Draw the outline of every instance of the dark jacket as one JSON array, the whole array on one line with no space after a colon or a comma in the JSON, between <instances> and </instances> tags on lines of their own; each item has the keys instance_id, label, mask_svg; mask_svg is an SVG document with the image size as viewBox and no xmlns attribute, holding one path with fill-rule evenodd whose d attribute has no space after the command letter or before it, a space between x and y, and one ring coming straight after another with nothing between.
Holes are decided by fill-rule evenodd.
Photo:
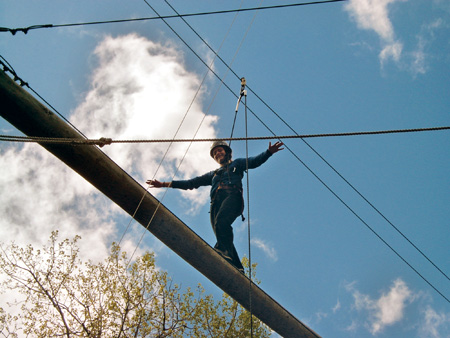
<instances>
[{"instance_id":1,"label":"dark jacket","mask_svg":"<svg viewBox=\"0 0 450 338\"><path fill-rule=\"evenodd\" d=\"M247 166L245 158L238 158L227 165L218 169L188 180L176 180L172 181L172 188L188 190L199 188L201 186L205 186L212 185L210 193L211 198L214 196L219 184L230 186L234 186L242 190L242 179ZM272 154L267 150L256 156L248 158L248 168L253 169L258 167L267 161Z\"/></svg>"}]
</instances>

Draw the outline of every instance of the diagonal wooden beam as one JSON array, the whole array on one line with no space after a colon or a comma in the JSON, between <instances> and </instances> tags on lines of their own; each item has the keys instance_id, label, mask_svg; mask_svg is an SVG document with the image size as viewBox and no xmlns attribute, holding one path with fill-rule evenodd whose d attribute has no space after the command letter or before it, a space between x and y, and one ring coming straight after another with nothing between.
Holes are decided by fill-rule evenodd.
<instances>
[{"instance_id":1,"label":"diagonal wooden beam","mask_svg":"<svg viewBox=\"0 0 450 338\"><path fill-rule=\"evenodd\" d=\"M251 289L251 310L254 315L283 337L304 338L320 337L317 334L297 319L244 275L228 263L203 240L114 162L96 146L78 146L63 144L40 144L46 149L74 170L130 215L134 215L137 205L142 202L133 218L146 228L152 218L148 230L171 249L244 307L250 310L250 300L249 293ZM25 134L29 136L68 138L83 138L80 134L13 81L4 71L0 71L0 115Z\"/></svg>"}]
</instances>

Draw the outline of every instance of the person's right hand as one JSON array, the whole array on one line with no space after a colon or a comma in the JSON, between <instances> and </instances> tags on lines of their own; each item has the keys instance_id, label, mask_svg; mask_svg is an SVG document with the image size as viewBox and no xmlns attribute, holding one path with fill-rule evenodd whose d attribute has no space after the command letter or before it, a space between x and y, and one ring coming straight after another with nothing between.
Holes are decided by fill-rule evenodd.
<instances>
[{"instance_id":1,"label":"person's right hand","mask_svg":"<svg viewBox=\"0 0 450 338\"><path fill-rule=\"evenodd\" d=\"M164 187L164 182L161 182L157 180L150 180L152 179L148 180L145 182L151 186L149 187L153 187L158 188Z\"/></svg>"}]
</instances>

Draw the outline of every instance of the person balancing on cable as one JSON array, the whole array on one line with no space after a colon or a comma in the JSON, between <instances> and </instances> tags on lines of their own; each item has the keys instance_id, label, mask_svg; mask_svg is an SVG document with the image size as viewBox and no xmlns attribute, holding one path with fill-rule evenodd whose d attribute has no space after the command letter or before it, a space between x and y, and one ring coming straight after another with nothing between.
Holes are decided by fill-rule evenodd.
<instances>
[{"instance_id":1,"label":"person balancing on cable","mask_svg":"<svg viewBox=\"0 0 450 338\"><path fill-rule=\"evenodd\" d=\"M211 186L210 195L211 199L210 216L211 224L217 240L217 242L214 248L220 255L242 272L244 272L243 266L233 243L233 231L232 224L238 216L242 214L244 207L244 202L242 192L242 179L247 166L247 161L244 157L232 160L232 150L226 142L222 141L217 141L212 144L210 151L210 155L221 167L198 177L186 180L174 180L171 182L161 182L157 180L147 180L146 183L155 188L168 187L187 190L195 189L201 186ZM264 163L275 153L283 149L283 142L277 142L272 145L269 141L269 146L267 150L256 156L248 158L248 168L253 169L258 167Z\"/></svg>"}]
</instances>

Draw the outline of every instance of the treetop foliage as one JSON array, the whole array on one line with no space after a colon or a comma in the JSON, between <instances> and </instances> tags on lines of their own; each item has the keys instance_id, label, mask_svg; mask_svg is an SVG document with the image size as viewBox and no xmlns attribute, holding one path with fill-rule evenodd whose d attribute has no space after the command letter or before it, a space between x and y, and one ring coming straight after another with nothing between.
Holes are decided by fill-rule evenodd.
<instances>
[{"instance_id":1,"label":"treetop foliage","mask_svg":"<svg viewBox=\"0 0 450 338\"><path fill-rule=\"evenodd\" d=\"M31 246L21 247L13 243L7 246L0 245L0 275L2 275L1 292L16 291L22 298L9 306L10 313L0 306L0 336L7 337L161 337L250 337L250 320L252 320L253 337L270 337L270 330L262 323L226 294L218 301L206 292L201 284L183 291L180 285L174 283L167 273L156 267L154 253L148 252L131 262L116 242L112 244L110 253L104 262L80 261L78 244L80 236L58 242L58 231L53 231L50 237L49 244L41 249L36 249ZM244 266L248 266L248 260L244 260Z\"/></svg>"}]
</instances>

